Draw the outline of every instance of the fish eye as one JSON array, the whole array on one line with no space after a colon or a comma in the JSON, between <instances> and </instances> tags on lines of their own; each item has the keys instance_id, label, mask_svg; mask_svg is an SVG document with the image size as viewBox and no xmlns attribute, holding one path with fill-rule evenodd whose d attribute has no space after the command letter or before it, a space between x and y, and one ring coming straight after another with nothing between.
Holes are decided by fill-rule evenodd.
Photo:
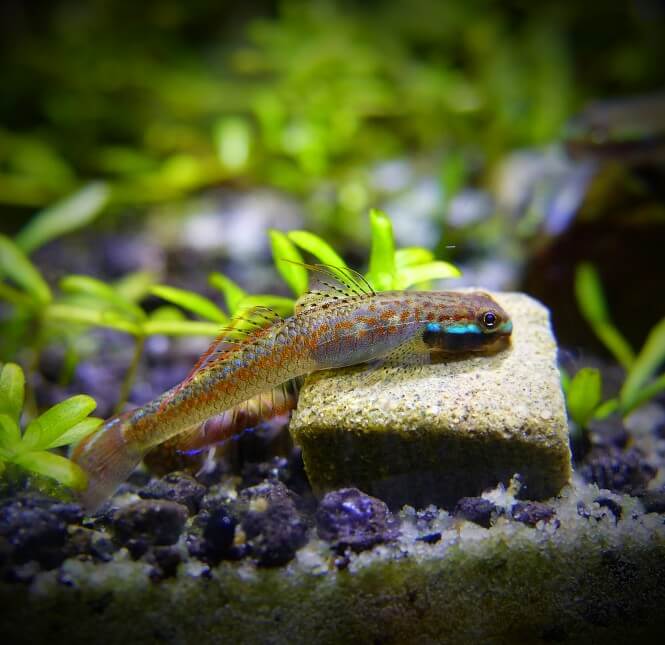
<instances>
[{"instance_id":1,"label":"fish eye","mask_svg":"<svg viewBox=\"0 0 665 645\"><path fill-rule=\"evenodd\" d=\"M497 315L492 311L486 311L482 316L482 321L485 328L489 329L493 329L497 326L498 319Z\"/></svg>"}]
</instances>

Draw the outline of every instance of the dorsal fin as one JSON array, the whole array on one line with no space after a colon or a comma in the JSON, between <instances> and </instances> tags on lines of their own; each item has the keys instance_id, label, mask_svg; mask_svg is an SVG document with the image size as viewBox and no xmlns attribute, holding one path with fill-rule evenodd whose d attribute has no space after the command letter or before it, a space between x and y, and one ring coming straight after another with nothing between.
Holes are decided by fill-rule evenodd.
<instances>
[{"instance_id":1,"label":"dorsal fin","mask_svg":"<svg viewBox=\"0 0 665 645\"><path fill-rule=\"evenodd\" d=\"M340 267L324 264L303 264L311 273L313 279L310 284L310 290L299 298L295 305L296 314L326 305L334 304L342 299L360 299L373 296L375 292L367 280L359 273L348 267Z\"/></svg>"}]
</instances>

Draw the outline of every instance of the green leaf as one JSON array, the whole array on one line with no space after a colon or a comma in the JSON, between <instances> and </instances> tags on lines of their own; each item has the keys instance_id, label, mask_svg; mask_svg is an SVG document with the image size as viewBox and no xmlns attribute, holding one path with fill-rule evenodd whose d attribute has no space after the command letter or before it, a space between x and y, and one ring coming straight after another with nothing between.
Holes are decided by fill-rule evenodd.
<instances>
[{"instance_id":1,"label":"green leaf","mask_svg":"<svg viewBox=\"0 0 665 645\"><path fill-rule=\"evenodd\" d=\"M23 468L36 473L53 478L64 485L77 490L81 490L85 488L87 484L87 477L83 470L75 463L64 457L44 451L38 451L24 453L16 456L12 461Z\"/></svg>"},{"instance_id":2,"label":"green leaf","mask_svg":"<svg viewBox=\"0 0 665 645\"><path fill-rule=\"evenodd\" d=\"M183 321L187 320L183 311L175 306L165 305L157 308L149 314L149 321Z\"/></svg>"},{"instance_id":3,"label":"green leaf","mask_svg":"<svg viewBox=\"0 0 665 645\"><path fill-rule=\"evenodd\" d=\"M23 370L17 364L11 363L5 364L0 373L0 414L6 414L17 422L19 422L24 402L25 380Z\"/></svg>"},{"instance_id":4,"label":"green leaf","mask_svg":"<svg viewBox=\"0 0 665 645\"><path fill-rule=\"evenodd\" d=\"M420 247L407 247L396 250L395 255L395 261L396 269L398 270L405 267L428 263L434 260L434 253L428 249Z\"/></svg>"},{"instance_id":5,"label":"green leaf","mask_svg":"<svg viewBox=\"0 0 665 645\"><path fill-rule=\"evenodd\" d=\"M37 214L19 233L16 238L16 243L26 253L30 253L47 242L67 233L80 228L91 222L101 211L108 202L110 194L108 186L102 182L92 182L74 194Z\"/></svg>"},{"instance_id":6,"label":"green leaf","mask_svg":"<svg viewBox=\"0 0 665 645\"><path fill-rule=\"evenodd\" d=\"M40 450L51 446L61 435L87 417L96 407L96 402L92 397L85 395L75 395L53 406L29 423L24 434L23 443L26 450Z\"/></svg>"},{"instance_id":7,"label":"green leaf","mask_svg":"<svg viewBox=\"0 0 665 645\"><path fill-rule=\"evenodd\" d=\"M213 272L209 277L209 283L223 293L228 311L233 316L236 312L239 304L248 294L235 282L226 276L217 272Z\"/></svg>"},{"instance_id":8,"label":"green leaf","mask_svg":"<svg viewBox=\"0 0 665 645\"><path fill-rule=\"evenodd\" d=\"M296 296L300 296L306 292L308 287L308 280L307 271L303 265L303 258L295 246L283 232L274 229L270 229L269 234L273 257L277 270Z\"/></svg>"},{"instance_id":9,"label":"green leaf","mask_svg":"<svg viewBox=\"0 0 665 645\"><path fill-rule=\"evenodd\" d=\"M629 371L620 393L620 400L622 409L633 407L634 402L640 395L640 390L644 388L649 380L665 360L665 319L663 319L653 327L648 336L644 345Z\"/></svg>"},{"instance_id":10,"label":"green leaf","mask_svg":"<svg viewBox=\"0 0 665 645\"><path fill-rule=\"evenodd\" d=\"M16 420L6 414L0 414L0 458L5 459L10 459L19 447L21 440L21 436L20 429Z\"/></svg>"},{"instance_id":11,"label":"green leaf","mask_svg":"<svg viewBox=\"0 0 665 645\"><path fill-rule=\"evenodd\" d=\"M246 297L239 303L238 310L239 313L258 306L267 307L271 309L282 316L289 316L293 314L295 304L295 300L290 298L266 294L264 295L251 295Z\"/></svg>"},{"instance_id":12,"label":"green leaf","mask_svg":"<svg viewBox=\"0 0 665 645\"><path fill-rule=\"evenodd\" d=\"M106 305L110 305L127 314L137 321L139 321L145 318L145 312L136 304L123 296L111 286L98 279L89 276L81 275L70 275L63 278L60 282L60 288L67 293L79 294L97 300Z\"/></svg>"},{"instance_id":13,"label":"green leaf","mask_svg":"<svg viewBox=\"0 0 665 645\"><path fill-rule=\"evenodd\" d=\"M103 423L102 419L94 417L88 417L69 428L50 444L43 448L50 449L58 447L76 444L97 429Z\"/></svg>"},{"instance_id":14,"label":"green leaf","mask_svg":"<svg viewBox=\"0 0 665 645\"><path fill-rule=\"evenodd\" d=\"M575 282L575 290L578 306L585 319L590 323L605 322L609 322L609 315L600 279L598 273L593 265L586 263L582 263L576 267Z\"/></svg>"},{"instance_id":15,"label":"green leaf","mask_svg":"<svg viewBox=\"0 0 665 645\"><path fill-rule=\"evenodd\" d=\"M598 406L594 412L593 417L597 419L603 419L607 417L611 414L615 412L619 407L619 402L617 398L609 399Z\"/></svg>"},{"instance_id":16,"label":"green leaf","mask_svg":"<svg viewBox=\"0 0 665 645\"><path fill-rule=\"evenodd\" d=\"M447 262L441 261L434 261L428 263L409 267L405 267L398 271L396 283L396 288L401 289L405 289L415 284L437 279L458 277L462 274L455 266Z\"/></svg>"},{"instance_id":17,"label":"green leaf","mask_svg":"<svg viewBox=\"0 0 665 645\"><path fill-rule=\"evenodd\" d=\"M635 360L633 349L616 327L609 323L599 323L591 325L596 335L615 358L626 370L630 370Z\"/></svg>"},{"instance_id":18,"label":"green leaf","mask_svg":"<svg viewBox=\"0 0 665 645\"><path fill-rule=\"evenodd\" d=\"M22 250L7 237L0 234L0 277L7 276L34 298L37 303L43 305L49 302L53 298L50 289L40 273L29 260Z\"/></svg>"},{"instance_id":19,"label":"green leaf","mask_svg":"<svg viewBox=\"0 0 665 645\"><path fill-rule=\"evenodd\" d=\"M220 334L220 325L216 323L208 322L186 320L160 319L151 319L143 324L143 333L147 335L188 336L198 336L215 337Z\"/></svg>"},{"instance_id":20,"label":"green leaf","mask_svg":"<svg viewBox=\"0 0 665 645\"><path fill-rule=\"evenodd\" d=\"M590 263L583 263L577 266L575 277L575 292L578 306L583 316L599 339L621 364L624 368L629 369L634 360L634 352L627 341L611 322L600 279L596 270Z\"/></svg>"},{"instance_id":21,"label":"green leaf","mask_svg":"<svg viewBox=\"0 0 665 645\"><path fill-rule=\"evenodd\" d=\"M571 381L567 393L567 403L569 415L576 423L582 427L586 426L600 402L602 393L602 380L599 370L592 368L581 368Z\"/></svg>"},{"instance_id":22,"label":"green leaf","mask_svg":"<svg viewBox=\"0 0 665 645\"><path fill-rule=\"evenodd\" d=\"M391 220L382 212L375 209L370 209L370 216L371 236L372 234L369 268L367 279L377 291L388 290L395 287L396 268L395 259L395 245Z\"/></svg>"},{"instance_id":23,"label":"green leaf","mask_svg":"<svg viewBox=\"0 0 665 645\"><path fill-rule=\"evenodd\" d=\"M624 416L628 414L665 390L665 374L662 374L652 382L642 388L632 399L621 405L618 406Z\"/></svg>"},{"instance_id":24,"label":"green leaf","mask_svg":"<svg viewBox=\"0 0 665 645\"><path fill-rule=\"evenodd\" d=\"M288 232L287 237L299 247L317 258L320 262L336 267L346 267L346 263L328 243L320 237L307 231L301 230Z\"/></svg>"},{"instance_id":25,"label":"green leaf","mask_svg":"<svg viewBox=\"0 0 665 645\"><path fill-rule=\"evenodd\" d=\"M224 323L227 319L226 315L222 311L216 304L209 299L196 293L189 291L165 285L156 285L151 290L152 293L166 300L206 319L220 323Z\"/></svg>"},{"instance_id":26,"label":"green leaf","mask_svg":"<svg viewBox=\"0 0 665 645\"><path fill-rule=\"evenodd\" d=\"M136 304L149 294L151 288L155 283L155 277L152 273L145 271L137 271L124 276L113 284L113 288L118 295L128 301Z\"/></svg>"},{"instance_id":27,"label":"green leaf","mask_svg":"<svg viewBox=\"0 0 665 645\"><path fill-rule=\"evenodd\" d=\"M45 318L52 322L87 325L105 327L128 333L134 335L139 335L143 333L141 326L111 311L101 311L90 308L82 307L59 303L49 305L45 312Z\"/></svg>"}]
</instances>

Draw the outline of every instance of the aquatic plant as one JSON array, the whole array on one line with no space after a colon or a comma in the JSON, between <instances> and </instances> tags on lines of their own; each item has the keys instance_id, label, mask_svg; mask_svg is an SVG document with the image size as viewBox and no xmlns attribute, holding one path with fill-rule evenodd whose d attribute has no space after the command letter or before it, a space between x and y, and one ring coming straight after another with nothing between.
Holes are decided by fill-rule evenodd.
<instances>
[{"instance_id":1,"label":"aquatic plant","mask_svg":"<svg viewBox=\"0 0 665 645\"><path fill-rule=\"evenodd\" d=\"M665 390L665 373L657 374L665 359L665 318L657 323L648 334L644 344L637 354L611 320L600 278L597 271L591 264L583 263L577 267L575 279L575 291L579 309L595 334L626 371L626 377L617 396L602 402L602 377L599 370L591 368L582 368L571 381L564 373L563 382L570 417L581 427L585 427L592 418L602 418L616 412L625 417L638 407Z\"/></svg>"},{"instance_id":2,"label":"aquatic plant","mask_svg":"<svg viewBox=\"0 0 665 645\"><path fill-rule=\"evenodd\" d=\"M25 381L23 371L17 364L7 363L0 372L0 472L4 471L8 462L25 470L54 479L70 488L81 489L86 485L86 475L80 467L68 459L50 451L55 448L69 446L77 443L97 428L103 420L88 415L96 408L96 402L92 397L85 395L73 396L53 406L29 422L22 432L21 419L24 403Z\"/></svg>"}]
</instances>

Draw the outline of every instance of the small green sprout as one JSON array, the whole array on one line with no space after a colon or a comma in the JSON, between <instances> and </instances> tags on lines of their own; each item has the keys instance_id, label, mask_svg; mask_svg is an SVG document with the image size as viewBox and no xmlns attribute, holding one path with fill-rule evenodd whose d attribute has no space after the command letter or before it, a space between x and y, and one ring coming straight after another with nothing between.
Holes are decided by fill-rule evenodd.
<instances>
[{"instance_id":1,"label":"small green sprout","mask_svg":"<svg viewBox=\"0 0 665 645\"><path fill-rule=\"evenodd\" d=\"M594 415L600 405L602 394L602 378L599 370L594 368L581 368L573 378L566 381L564 387L569 417L576 423L579 428L585 428Z\"/></svg>"},{"instance_id":2,"label":"small green sprout","mask_svg":"<svg viewBox=\"0 0 665 645\"><path fill-rule=\"evenodd\" d=\"M627 375L618 396L607 401L597 408L594 416L601 417L616 411L625 416L647 401L665 390L665 373L656 375L665 358L665 319L658 322L650 331L643 346L636 355L628 342L611 321L600 279L596 270L592 265L585 263L577 267L575 279L575 292L580 310L596 335L609 351L626 370Z\"/></svg>"},{"instance_id":3,"label":"small green sprout","mask_svg":"<svg viewBox=\"0 0 665 645\"><path fill-rule=\"evenodd\" d=\"M7 363L0 373L0 471L4 471L6 463L12 463L28 471L52 478L64 485L74 489L82 489L87 485L86 475L80 467L65 457L49 452L51 449L76 444L100 426L103 420L87 416L97 407L94 399L85 395L74 396L55 405L30 422L22 433L20 423L24 400L25 381L22 369L17 364Z\"/></svg>"}]
</instances>

